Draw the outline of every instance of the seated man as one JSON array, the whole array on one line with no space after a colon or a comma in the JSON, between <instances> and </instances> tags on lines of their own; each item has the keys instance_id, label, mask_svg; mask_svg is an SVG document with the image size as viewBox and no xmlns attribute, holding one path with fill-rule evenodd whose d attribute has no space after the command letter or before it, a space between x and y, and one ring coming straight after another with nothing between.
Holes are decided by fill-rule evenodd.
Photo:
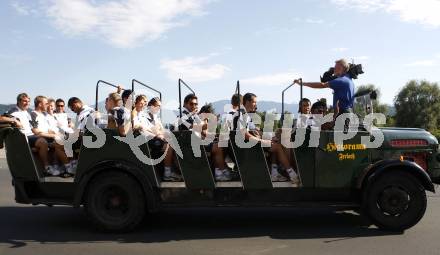
<instances>
[{"instance_id":1,"label":"seated man","mask_svg":"<svg viewBox=\"0 0 440 255\"><path fill-rule=\"evenodd\" d=\"M325 102L321 101L317 101L312 105L312 109L311 111L313 115L318 114L324 116L327 114L327 106ZM334 125L334 121L329 121L331 122L326 122L321 125L321 130L329 130L333 129ZM318 125L316 123L312 118L312 125L314 126Z\"/></svg>"},{"instance_id":2,"label":"seated man","mask_svg":"<svg viewBox=\"0 0 440 255\"><path fill-rule=\"evenodd\" d=\"M317 101L312 105L311 112L313 114L320 114L325 115L327 112L327 106L325 102L321 101Z\"/></svg>"},{"instance_id":3,"label":"seated man","mask_svg":"<svg viewBox=\"0 0 440 255\"><path fill-rule=\"evenodd\" d=\"M66 133L73 133L73 125L70 121L65 110L65 103L63 99L60 98L55 101L55 105L54 116L58 123L58 126L60 130Z\"/></svg>"},{"instance_id":4,"label":"seated man","mask_svg":"<svg viewBox=\"0 0 440 255\"><path fill-rule=\"evenodd\" d=\"M92 117L92 114L95 112L94 109L86 105L84 105L80 99L76 97L71 97L68 101L68 106L73 112L77 114L75 124L75 129L77 129L83 132L85 131L87 120L90 117Z\"/></svg>"},{"instance_id":5,"label":"seated man","mask_svg":"<svg viewBox=\"0 0 440 255\"><path fill-rule=\"evenodd\" d=\"M111 123L114 123L114 127L117 128L120 136L126 136L126 135L130 129L131 121L130 113L128 111L123 105L122 97L117 93L110 93L108 97L107 104L107 106L109 110L109 116L108 127L111 128Z\"/></svg>"},{"instance_id":6,"label":"seated man","mask_svg":"<svg viewBox=\"0 0 440 255\"><path fill-rule=\"evenodd\" d=\"M250 113L255 113L257 108L257 95L250 93L248 93L243 96L243 103L244 109L239 110L242 113L234 117L234 128L237 132L241 132L247 142L251 140L262 143L263 144L270 145L270 150L272 157L284 167L288 173L289 177L293 184L299 184L299 180L298 176L291 166L289 161L281 145L272 141L262 139L260 134L252 120ZM284 181L283 177L278 171L278 166L272 162L271 171L271 175L272 181Z\"/></svg>"},{"instance_id":7,"label":"seated man","mask_svg":"<svg viewBox=\"0 0 440 255\"><path fill-rule=\"evenodd\" d=\"M29 108L30 98L26 93L22 93L17 96L17 105L9 110L5 114L6 116L10 116L21 123L17 125L22 133L26 136L30 147L32 148L36 148L38 155L44 166L44 170L48 173L56 173L55 168L49 164L48 147L47 140L42 137L37 136L33 133L31 125L32 119L28 111Z\"/></svg>"},{"instance_id":8,"label":"seated man","mask_svg":"<svg viewBox=\"0 0 440 255\"><path fill-rule=\"evenodd\" d=\"M307 98L302 98L299 103L298 116L298 118L294 120L293 127L300 128L306 128L306 127L311 125L312 124L311 117L310 113L311 113L310 107L311 105L311 101Z\"/></svg>"},{"instance_id":9,"label":"seated man","mask_svg":"<svg viewBox=\"0 0 440 255\"><path fill-rule=\"evenodd\" d=\"M16 119L16 118L5 115L1 115L0 118L0 122L2 123L6 123L12 126L13 127L22 128L22 126L19 120Z\"/></svg>"},{"instance_id":10,"label":"seated man","mask_svg":"<svg viewBox=\"0 0 440 255\"><path fill-rule=\"evenodd\" d=\"M184 99L184 103L183 107L182 116L179 120L178 126L180 130L200 130L202 131L200 135L202 139L206 137L207 129L207 122L204 122L197 113L198 107L198 100L197 96L193 94L188 94ZM224 157L224 153L222 149L218 147L218 143L214 142L204 147L209 151L211 149L212 156L214 163L215 171L215 177L216 181L230 181L232 178L229 169L227 169Z\"/></svg>"},{"instance_id":11,"label":"seated man","mask_svg":"<svg viewBox=\"0 0 440 255\"><path fill-rule=\"evenodd\" d=\"M47 143L52 145L55 151L55 155L58 160L64 165L66 172L70 174L75 174L72 166L64 151L63 146L55 142L55 139L58 135L55 130L56 127L52 127L46 111L48 105L48 101L46 97L42 96L37 96L34 100L35 110L31 112L32 124L32 132L37 136L45 139ZM49 174L55 176L60 175L60 171L52 163L48 173Z\"/></svg>"}]
</instances>

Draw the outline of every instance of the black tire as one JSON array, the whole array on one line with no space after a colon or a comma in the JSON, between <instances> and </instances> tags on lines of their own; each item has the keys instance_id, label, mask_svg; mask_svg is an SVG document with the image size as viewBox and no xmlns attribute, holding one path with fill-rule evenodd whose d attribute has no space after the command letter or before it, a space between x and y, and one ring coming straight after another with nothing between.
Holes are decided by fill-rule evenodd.
<instances>
[{"instance_id":1,"label":"black tire","mask_svg":"<svg viewBox=\"0 0 440 255\"><path fill-rule=\"evenodd\" d=\"M363 210L367 217L377 226L382 230L397 231L403 231L417 224L425 214L427 202L425 190L416 177L406 172L400 171L390 171L392 172L382 174L373 182L368 184L364 192Z\"/></svg>"},{"instance_id":2,"label":"black tire","mask_svg":"<svg viewBox=\"0 0 440 255\"><path fill-rule=\"evenodd\" d=\"M146 203L142 188L137 181L127 174L122 172L109 172L96 176L89 184L84 204L86 213L94 225L101 231L118 232L125 232L130 231L137 227L142 221L145 216L146 208Z\"/></svg>"}]
</instances>

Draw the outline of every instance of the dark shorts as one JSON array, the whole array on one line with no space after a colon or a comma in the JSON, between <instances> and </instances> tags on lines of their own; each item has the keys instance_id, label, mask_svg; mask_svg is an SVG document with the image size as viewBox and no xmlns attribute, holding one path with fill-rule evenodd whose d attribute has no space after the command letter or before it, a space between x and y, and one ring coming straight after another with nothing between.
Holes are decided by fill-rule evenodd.
<instances>
[{"instance_id":1,"label":"dark shorts","mask_svg":"<svg viewBox=\"0 0 440 255\"><path fill-rule=\"evenodd\" d=\"M212 152L213 144L215 143L211 143L207 145L204 145L205 151L208 152Z\"/></svg>"},{"instance_id":2,"label":"dark shorts","mask_svg":"<svg viewBox=\"0 0 440 255\"><path fill-rule=\"evenodd\" d=\"M27 137L29 145L31 148L35 147L35 144L39 137L35 135L31 135Z\"/></svg>"},{"instance_id":3,"label":"dark shorts","mask_svg":"<svg viewBox=\"0 0 440 255\"><path fill-rule=\"evenodd\" d=\"M31 148L35 147L35 144L38 139L41 138L46 140L48 144L50 144L54 142L54 139L53 138L49 138L41 137L35 135L27 136L29 145Z\"/></svg>"},{"instance_id":4,"label":"dark shorts","mask_svg":"<svg viewBox=\"0 0 440 255\"><path fill-rule=\"evenodd\" d=\"M152 139L148 141L149 148L153 150L157 150L162 151L163 149L163 147L165 143L163 140L155 138Z\"/></svg>"}]
</instances>

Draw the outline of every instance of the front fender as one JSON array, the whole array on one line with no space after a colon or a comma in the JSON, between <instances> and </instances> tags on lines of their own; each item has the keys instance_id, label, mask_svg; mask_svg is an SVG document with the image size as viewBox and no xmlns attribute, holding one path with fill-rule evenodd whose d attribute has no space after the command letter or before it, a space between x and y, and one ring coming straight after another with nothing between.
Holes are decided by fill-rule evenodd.
<instances>
[{"instance_id":1,"label":"front fender","mask_svg":"<svg viewBox=\"0 0 440 255\"><path fill-rule=\"evenodd\" d=\"M382 160L375 163L366 168L359 176L356 187L361 190L368 182L373 181L384 172L391 170L407 171L419 180L425 189L434 193L435 193L434 186L430 177L424 169L414 162L406 160L391 159L389 160Z\"/></svg>"},{"instance_id":2,"label":"front fender","mask_svg":"<svg viewBox=\"0 0 440 255\"><path fill-rule=\"evenodd\" d=\"M124 171L132 176L136 179L143 189L147 201L147 208L152 212L157 206L156 196L154 195L154 191L150 181L144 171L140 169L135 165L129 162L125 161L117 160L106 160L108 161L103 161L91 167L81 176L79 178L76 182L77 186L76 192L74 198L74 207L78 207L82 204L85 193L88 185L93 178L99 174L103 173L110 170Z\"/></svg>"}]
</instances>

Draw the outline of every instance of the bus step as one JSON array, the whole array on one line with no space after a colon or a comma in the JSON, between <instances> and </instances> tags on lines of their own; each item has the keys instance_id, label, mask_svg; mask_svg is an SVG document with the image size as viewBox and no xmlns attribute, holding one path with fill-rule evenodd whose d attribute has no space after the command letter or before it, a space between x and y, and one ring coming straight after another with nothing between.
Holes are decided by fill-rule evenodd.
<instances>
[{"instance_id":1,"label":"bus step","mask_svg":"<svg viewBox=\"0 0 440 255\"><path fill-rule=\"evenodd\" d=\"M160 184L160 188L186 188L185 182L161 182Z\"/></svg>"},{"instance_id":2,"label":"bus step","mask_svg":"<svg viewBox=\"0 0 440 255\"><path fill-rule=\"evenodd\" d=\"M232 181L230 182L216 182L216 188L242 188L243 186L241 182L239 181Z\"/></svg>"}]
</instances>

